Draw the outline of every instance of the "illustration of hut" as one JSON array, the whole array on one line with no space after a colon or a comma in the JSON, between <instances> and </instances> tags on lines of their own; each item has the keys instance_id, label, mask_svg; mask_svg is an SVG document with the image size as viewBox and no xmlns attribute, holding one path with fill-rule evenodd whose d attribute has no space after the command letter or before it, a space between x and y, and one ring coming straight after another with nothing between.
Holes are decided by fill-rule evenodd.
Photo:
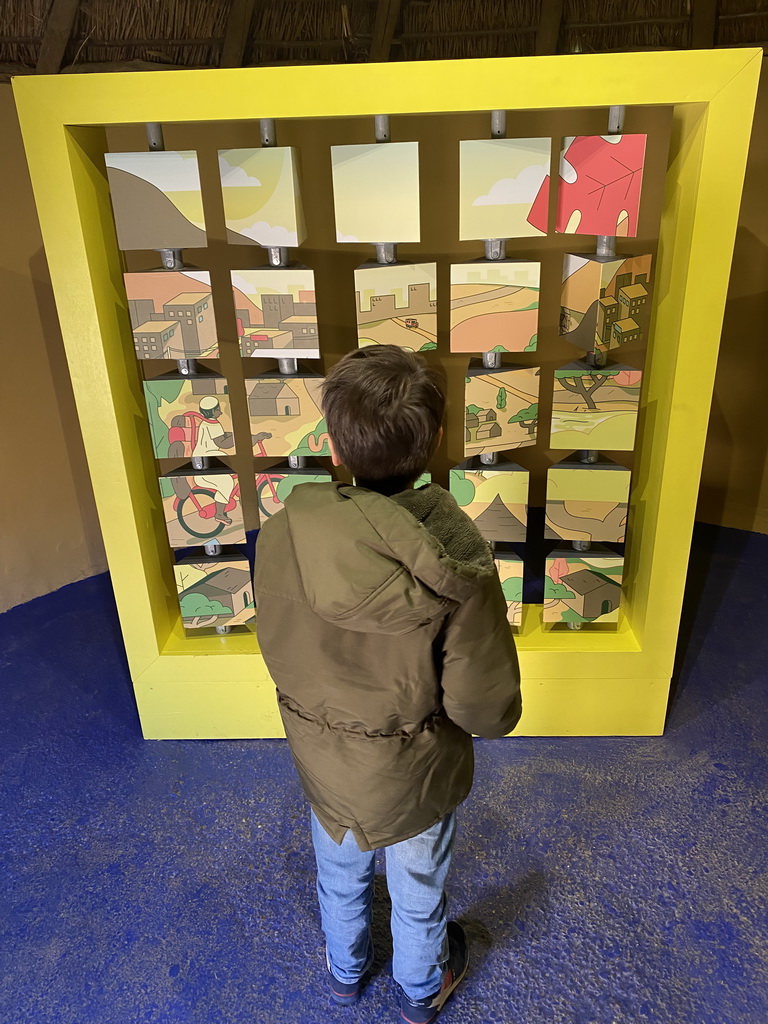
<instances>
[{"instance_id":1,"label":"illustration of hut","mask_svg":"<svg viewBox=\"0 0 768 1024\"><path fill-rule=\"evenodd\" d=\"M296 393L284 381L258 381L254 386L248 398L249 412L251 417L290 416L300 414L300 400Z\"/></svg>"},{"instance_id":2,"label":"illustration of hut","mask_svg":"<svg viewBox=\"0 0 768 1024\"><path fill-rule=\"evenodd\" d=\"M574 599L568 598L565 602L585 619L596 619L613 611L618 607L620 602L621 588L619 583L599 573L585 568L561 577L561 582L576 595Z\"/></svg>"},{"instance_id":3,"label":"illustration of hut","mask_svg":"<svg viewBox=\"0 0 768 1024\"><path fill-rule=\"evenodd\" d=\"M179 593L184 625L188 628L213 625L218 620L228 620L242 613L251 604L253 597L250 571L234 566L228 566L222 569L215 570L208 576ZM194 605L193 614L188 611L190 603Z\"/></svg>"},{"instance_id":4,"label":"illustration of hut","mask_svg":"<svg viewBox=\"0 0 768 1024\"><path fill-rule=\"evenodd\" d=\"M500 436L502 432L500 425L496 422L497 418L495 410L489 409L480 409L475 413L468 408L465 413L465 436L467 442L481 441Z\"/></svg>"}]
</instances>

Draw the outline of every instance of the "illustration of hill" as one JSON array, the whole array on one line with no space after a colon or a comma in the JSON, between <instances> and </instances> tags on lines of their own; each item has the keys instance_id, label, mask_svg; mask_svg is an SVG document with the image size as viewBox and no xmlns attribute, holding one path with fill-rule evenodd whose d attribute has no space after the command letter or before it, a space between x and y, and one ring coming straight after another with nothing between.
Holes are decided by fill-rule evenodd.
<instances>
[{"instance_id":1,"label":"illustration of hill","mask_svg":"<svg viewBox=\"0 0 768 1024\"><path fill-rule=\"evenodd\" d=\"M209 294L211 290L210 281L202 281L184 271L152 271L128 273L124 275L127 298L131 300L150 300L153 304L153 312L160 314L163 310L163 306L182 293Z\"/></svg>"},{"instance_id":2,"label":"illustration of hill","mask_svg":"<svg viewBox=\"0 0 768 1024\"><path fill-rule=\"evenodd\" d=\"M497 495L488 506L474 521L478 529L487 540L500 541L516 540L520 538L525 539L526 525L514 515L504 502L501 496Z\"/></svg>"},{"instance_id":3,"label":"illustration of hill","mask_svg":"<svg viewBox=\"0 0 768 1024\"><path fill-rule=\"evenodd\" d=\"M145 249L206 247L207 242L206 232L188 220L166 194L148 181L121 169L107 166L119 247L124 250Z\"/></svg>"}]
</instances>

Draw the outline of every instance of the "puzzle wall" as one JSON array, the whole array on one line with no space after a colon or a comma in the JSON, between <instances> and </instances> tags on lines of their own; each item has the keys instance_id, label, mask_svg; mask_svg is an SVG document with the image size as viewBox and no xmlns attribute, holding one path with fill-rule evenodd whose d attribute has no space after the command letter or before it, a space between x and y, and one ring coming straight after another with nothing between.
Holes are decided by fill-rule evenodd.
<instances>
[{"instance_id":1,"label":"puzzle wall","mask_svg":"<svg viewBox=\"0 0 768 1024\"><path fill-rule=\"evenodd\" d=\"M19 77L14 88L142 728L147 738L280 736L274 691L258 647L250 575L257 529L297 488L328 480L331 466L318 392L324 372L355 345L400 344L445 367L450 378L446 436L428 471L472 517L493 550L527 689L522 734L654 734L663 730L722 316L760 63L760 51L717 51L173 72L179 89L167 90L168 75ZM390 121L380 109L387 95L396 106ZM619 81L624 109L612 109ZM145 125L154 110L165 123Z\"/></svg>"},{"instance_id":2,"label":"puzzle wall","mask_svg":"<svg viewBox=\"0 0 768 1024\"><path fill-rule=\"evenodd\" d=\"M371 246L370 258L337 285L354 309L358 346L390 344L435 357L439 346L438 315L443 302L449 315L449 350L466 356L461 459L449 472L448 488L494 550L513 628L522 627L524 609L546 628L614 628L620 622L624 549L629 520L631 471L605 454L633 451L642 381L642 353L651 320L653 261L651 253L619 252L638 231L647 136L621 133L553 139L499 137L497 112L495 138L458 140L459 185L454 210L460 240L477 244L478 254L465 262L448 262L449 295L438 295L438 263L399 259L397 245L421 242L421 153L418 141L390 141L387 130L372 143L329 147L336 243ZM124 274L135 356L150 370L162 360L176 360L176 369L144 377L147 412L169 545L177 555L174 570L182 625L186 631L253 629L255 613L247 572L243 492L255 489L259 521L280 510L292 487L331 479L318 459L329 455L321 404L323 337L314 270L293 259L289 250L305 242L307 231L301 188L302 147L269 145L218 150L219 174L227 243L233 248L230 305L212 287L211 271L186 265L182 249L205 246L207 238L197 153L162 149L157 140L153 151L105 154L117 237L123 249L161 249L165 268ZM542 263L527 246L548 234L585 236L578 251L562 251L561 294L544 294L544 301L559 304L559 335L577 348L580 357L548 373L541 371L548 341L540 338ZM237 453L229 383L219 367L221 325L233 308L250 434L239 441L257 460L245 480L226 461ZM517 462L530 448L549 451L544 531L530 538L528 516L531 468ZM526 600L539 578L544 603ZM616 349L633 353L634 363L618 362ZM558 175L550 175L553 147L559 154Z\"/></svg>"}]
</instances>

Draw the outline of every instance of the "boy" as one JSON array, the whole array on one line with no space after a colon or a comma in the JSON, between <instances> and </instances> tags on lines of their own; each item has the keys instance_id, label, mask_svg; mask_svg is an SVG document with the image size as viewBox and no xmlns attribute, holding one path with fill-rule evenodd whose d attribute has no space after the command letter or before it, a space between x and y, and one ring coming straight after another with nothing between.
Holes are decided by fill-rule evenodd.
<instances>
[{"instance_id":1,"label":"boy","mask_svg":"<svg viewBox=\"0 0 768 1024\"><path fill-rule=\"evenodd\" d=\"M450 862L457 806L469 794L473 775L472 732L489 739L506 735L521 715L518 665L501 588L489 546L449 494L437 485L413 489L441 440L445 398L442 377L419 357L393 346L369 346L345 356L324 381L323 404L334 465L346 465L357 484L307 484L292 490L281 511L264 523L258 540L255 576L260 647L273 680L288 741L311 812L318 873L317 883L332 999L339 1003L356 1002L373 956L370 934L375 849L385 847L388 886L392 902L393 974L401 989L401 1019L412 1024L430 1024L467 970L467 945L460 924L446 921L444 883Z\"/></svg>"}]
</instances>

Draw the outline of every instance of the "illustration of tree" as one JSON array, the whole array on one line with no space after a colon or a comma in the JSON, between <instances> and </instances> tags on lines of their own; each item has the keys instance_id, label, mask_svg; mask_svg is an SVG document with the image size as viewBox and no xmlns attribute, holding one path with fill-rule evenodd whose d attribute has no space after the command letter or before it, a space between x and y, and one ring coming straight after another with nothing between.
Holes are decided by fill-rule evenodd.
<instances>
[{"instance_id":1,"label":"illustration of tree","mask_svg":"<svg viewBox=\"0 0 768 1024\"><path fill-rule=\"evenodd\" d=\"M575 598L575 594L562 583L554 583L548 575L544 579L544 597L545 601L562 600L569 598Z\"/></svg>"},{"instance_id":2,"label":"illustration of tree","mask_svg":"<svg viewBox=\"0 0 768 1024\"><path fill-rule=\"evenodd\" d=\"M508 350L502 345L498 345L494 347L489 351L496 352L505 352Z\"/></svg>"},{"instance_id":3,"label":"illustration of tree","mask_svg":"<svg viewBox=\"0 0 768 1024\"><path fill-rule=\"evenodd\" d=\"M535 351L537 347L537 333L535 333L530 339L523 351Z\"/></svg>"},{"instance_id":4,"label":"illustration of tree","mask_svg":"<svg viewBox=\"0 0 768 1024\"><path fill-rule=\"evenodd\" d=\"M459 506L467 506L474 500L475 494L475 487L473 482L466 477L465 471L461 470L456 470L451 473L450 486L450 491Z\"/></svg>"},{"instance_id":5,"label":"illustration of tree","mask_svg":"<svg viewBox=\"0 0 768 1024\"><path fill-rule=\"evenodd\" d=\"M223 605L220 601L206 597L205 595L193 592L182 597L180 603L183 620L192 620L185 623L190 629L214 624L221 615L232 615L232 608Z\"/></svg>"},{"instance_id":6,"label":"illustration of tree","mask_svg":"<svg viewBox=\"0 0 768 1024\"><path fill-rule=\"evenodd\" d=\"M506 407L507 401L507 397L506 392L504 388L499 388L496 400L496 408L503 411Z\"/></svg>"},{"instance_id":7,"label":"illustration of tree","mask_svg":"<svg viewBox=\"0 0 768 1024\"><path fill-rule=\"evenodd\" d=\"M466 407L466 411L471 414L477 415L482 411L480 406L475 404L471 404Z\"/></svg>"},{"instance_id":8,"label":"illustration of tree","mask_svg":"<svg viewBox=\"0 0 768 1024\"><path fill-rule=\"evenodd\" d=\"M505 599L509 606L508 611L513 613L517 611L522 601L523 581L521 577L511 577L504 580L502 584L502 589Z\"/></svg>"},{"instance_id":9,"label":"illustration of tree","mask_svg":"<svg viewBox=\"0 0 768 1024\"><path fill-rule=\"evenodd\" d=\"M586 618L572 608L565 608L561 614L561 621L566 622L590 622L595 620Z\"/></svg>"},{"instance_id":10,"label":"illustration of tree","mask_svg":"<svg viewBox=\"0 0 768 1024\"><path fill-rule=\"evenodd\" d=\"M434 350L437 348L437 343L433 341L427 341L420 347L419 351L423 351Z\"/></svg>"},{"instance_id":11,"label":"illustration of tree","mask_svg":"<svg viewBox=\"0 0 768 1024\"><path fill-rule=\"evenodd\" d=\"M597 406L593 397L594 393L609 381L616 383L615 378L624 371L618 368L604 367L591 367L576 364L555 370L555 377L563 388L579 396L590 410L596 410Z\"/></svg>"},{"instance_id":12,"label":"illustration of tree","mask_svg":"<svg viewBox=\"0 0 768 1024\"><path fill-rule=\"evenodd\" d=\"M145 387L145 393L153 438L156 442L155 446L156 458L168 458L169 449L168 434L169 424L164 421L160 413L163 404L172 404L177 400L185 383L184 379L179 381L153 381Z\"/></svg>"},{"instance_id":13,"label":"illustration of tree","mask_svg":"<svg viewBox=\"0 0 768 1024\"><path fill-rule=\"evenodd\" d=\"M534 403L528 407L520 410L507 421L510 423L519 423L526 428L529 434L533 435L537 425L538 419L538 403Z\"/></svg>"},{"instance_id":14,"label":"illustration of tree","mask_svg":"<svg viewBox=\"0 0 768 1024\"><path fill-rule=\"evenodd\" d=\"M547 576L556 584L560 583L561 577L569 572L569 566L566 558L560 557L552 560L547 569Z\"/></svg>"}]
</instances>

